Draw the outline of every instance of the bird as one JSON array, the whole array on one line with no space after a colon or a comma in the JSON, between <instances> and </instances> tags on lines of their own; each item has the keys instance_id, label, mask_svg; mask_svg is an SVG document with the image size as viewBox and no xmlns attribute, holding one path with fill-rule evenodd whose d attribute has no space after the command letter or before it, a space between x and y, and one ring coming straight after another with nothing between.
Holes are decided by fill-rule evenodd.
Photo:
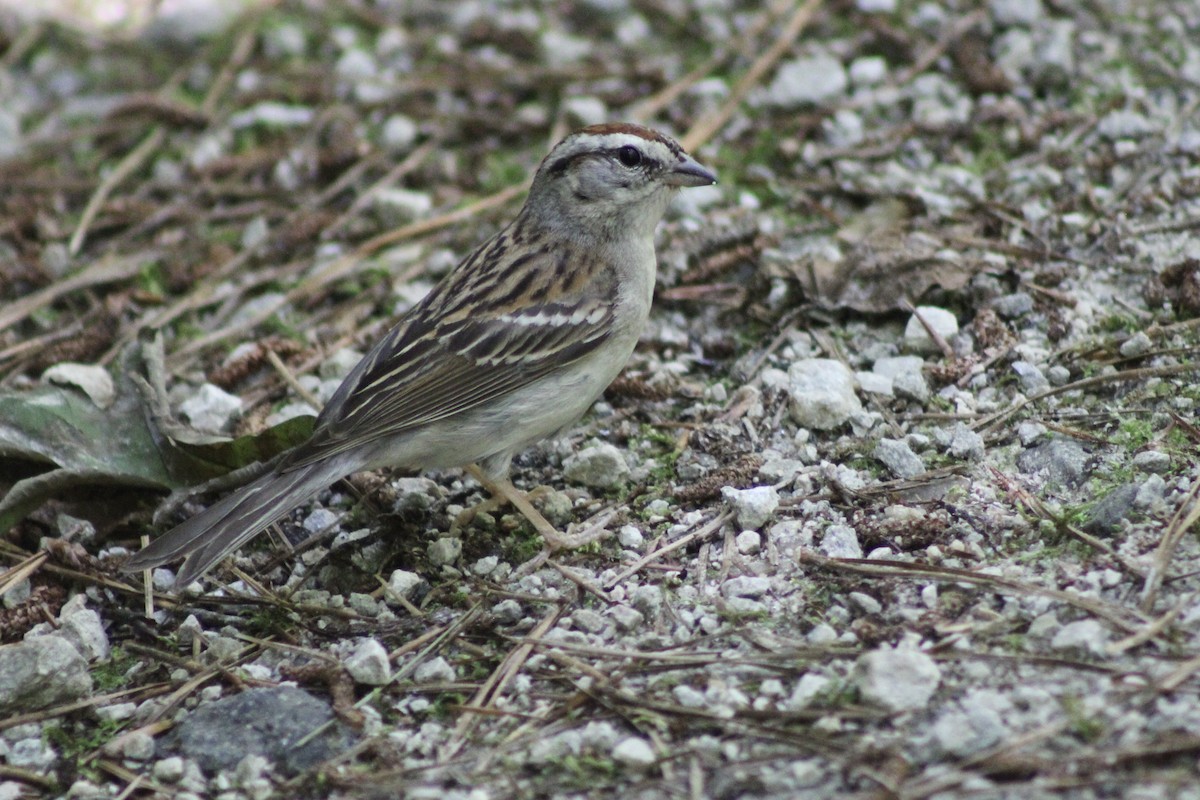
<instances>
[{"instance_id":1,"label":"bird","mask_svg":"<svg viewBox=\"0 0 1200 800\"><path fill-rule=\"evenodd\" d=\"M266 473L158 537L126 561L122 571L137 572L183 559L175 586L188 586L234 551L333 482L358 472L393 467L414 470L471 467L487 488L527 511L533 508L506 478L513 456L541 440L561 435L580 419L625 366L648 320L657 271L653 233L679 189L716 184L717 176L664 133L634 123L612 122L583 127L562 138L541 161L517 217L474 250L387 331L352 369L318 415L311 436L272 461ZM536 526L551 548L567 540L546 522Z\"/></svg>"}]
</instances>

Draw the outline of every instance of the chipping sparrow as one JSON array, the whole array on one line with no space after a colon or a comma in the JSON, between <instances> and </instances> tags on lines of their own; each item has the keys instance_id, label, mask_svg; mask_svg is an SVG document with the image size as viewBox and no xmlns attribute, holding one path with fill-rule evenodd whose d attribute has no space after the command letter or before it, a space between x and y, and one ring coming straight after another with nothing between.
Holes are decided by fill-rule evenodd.
<instances>
[{"instance_id":1,"label":"chipping sparrow","mask_svg":"<svg viewBox=\"0 0 1200 800\"><path fill-rule=\"evenodd\" d=\"M624 367L648 318L655 276L654 230L678 188L713 184L717 177L666 136L635 124L615 123L586 127L567 136L542 161L518 218L478 248L391 329L346 377L317 419L312 437L279 457L268 473L161 536L125 563L126 571L147 569L186 556L177 578L180 587L201 576L221 559L330 483L355 472L385 467L432 468L478 464L485 475L497 482L505 478L513 454L574 424Z\"/></svg>"}]
</instances>

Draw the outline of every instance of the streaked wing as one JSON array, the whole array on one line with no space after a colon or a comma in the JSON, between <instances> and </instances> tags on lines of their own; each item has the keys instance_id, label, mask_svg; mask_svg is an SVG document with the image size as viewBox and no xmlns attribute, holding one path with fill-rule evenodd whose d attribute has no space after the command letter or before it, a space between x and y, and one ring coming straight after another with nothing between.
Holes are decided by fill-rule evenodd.
<instances>
[{"instance_id":1,"label":"streaked wing","mask_svg":"<svg viewBox=\"0 0 1200 800\"><path fill-rule=\"evenodd\" d=\"M577 266L567 272L552 253L525 248L519 270L511 272L503 257L491 253L505 242L503 233L472 255L451 277L405 317L367 354L331 399L319 419L314 437L287 457L283 470L309 464L378 440L451 417L503 397L588 355L607 339L611 328L615 286L607 287L604 280L582 280ZM464 297L480 298L481 303L463 304ZM480 259L484 259L484 269L468 269Z\"/></svg>"}]
</instances>

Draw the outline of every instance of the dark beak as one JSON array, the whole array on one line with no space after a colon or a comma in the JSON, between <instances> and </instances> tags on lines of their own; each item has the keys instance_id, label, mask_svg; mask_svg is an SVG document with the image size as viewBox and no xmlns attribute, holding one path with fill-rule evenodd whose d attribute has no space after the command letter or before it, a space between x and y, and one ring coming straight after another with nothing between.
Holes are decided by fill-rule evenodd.
<instances>
[{"instance_id":1,"label":"dark beak","mask_svg":"<svg viewBox=\"0 0 1200 800\"><path fill-rule=\"evenodd\" d=\"M680 187L694 187L710 185L717 183L717 175L689 156L684 155L682 161L677 162L667 174L663 176L663 182L668 185Z\"/></svg>"}]
</instances>

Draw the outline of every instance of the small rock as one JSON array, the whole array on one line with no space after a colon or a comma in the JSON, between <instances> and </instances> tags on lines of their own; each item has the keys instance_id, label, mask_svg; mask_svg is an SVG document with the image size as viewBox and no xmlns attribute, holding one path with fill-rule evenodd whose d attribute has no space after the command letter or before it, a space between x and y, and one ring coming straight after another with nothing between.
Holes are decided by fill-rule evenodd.
<instances>
[{"instance_id":1,"label":"small rock","mask_svg":"<svg viewBox=\"0 0 1200 800\"><path fill-rule=\"evenodd\" d=\"M708 702L706 696L701 692L685 684L679 684L672 689L672 694L676 701L682 706L686 708L704 708Z\"/></svg>"},{"instance_id":2,"label":"small rock","mask_svg":"<svg viewBox=\"0 0 1200 800\"><path fill-rule=\"evenodd\" d=\"M1166 488L1166 482L1159 474L1152 474L1140 486L1134 501L1136 508L1149 509L1154 507L1164 499Z\"/></svg>"},{"instance_id":3,"label":"small rock","mask_svg":"<svg viewBox=\"0 0 1200 800\"><path fill-rule=\"evenodd\" d=\"M776 70L775 77L766 91L766 100L771 105L787 109L792 109L807 105L815 105L843 94L848 86L848 77L840 61L830 55L818 55L813 57L797 59L781 63Z\"/></svg>"},{"instance_id":4,"label":"small rock","mask_svg":"<svg viewBox=\"0 0 1200 800\"><path fill-rule=\"evenodd\" d=\"M422 663L413 671L413 680L418 683L451 683L457 680L457 675L451 665L442 657L438 656Z\"/></svg>"},{"instance_id":5,"label":"small rock","mask_svg":"<svg viewBox=\"0 0 1200 800\"><path fill-rule=\"evenodd\" d=\"M642 585L636 587L630 594L629 598L631 605L647 617L654 618L659 614L663 603L663 596L661 588L655 585Z\"/></svg>"},{"instance_id":6,"label":"small rock","mask_svg":"<svg viewBox=\"0 0 1200 800\"><path fill-rule=\"evenodd\" d=\"M779 496L777 490L770 486L761 486L740 490L730 487L722 487L722 495L733 511L738 525L743 529L752 530L761 529L769 520L779 505Z\"/></svg>"},{"instance_id":7,"label":"small rock","mask_svg":"<svg viewBox=\"0 0 1200 800\"><path fill-rule=\"evenodd\" d=\"M1121 344L1119 349L1120 355L1126 358L1132 358L1139 357L1150 351L1153 347L1153 340L1143 331L1139 331L1131 336Z\"/></svg>"},{"instance_id":8,"label":"small rock","mask_svg":"<svg viewBox=\"0 0 1200 800\"><path fill-rule=\"evenodd\" d=\"M1079 651L1099 657L1106 656L1110 637L1108 631L1099 621L1092 619L1086 619L1066 624L1055 634L1051 642L1051 647L1058 650L1070 650Z\"/></svg>"},{"instance_id":9,"label":"small rock","mask_svg":"<svg viewBox=\"0 0 1200 800\"><path fill-rule=\"evenodd\" d=\"M1026 394L1033 395L1044 391L1049 388L1049 382L1042 372L1036 365L1023 361L1014 361L1011 368L1018 376L1022 389Z\"/></svg>"},{"instance_id":10,"label":"small rock","mask_svg":"<svg viewBox=\"0 0 1200 800\"><path fill-rule=\"evenodd\" d=\"M882 612L882 604L875 598L867 594L860 592L852 592L848 594L848 599L851 604L858 607L865 614L878 614Z\"/></svg>"},{"instance_id":11,"label":"small rock","mask_svg":"<svg viewBox=\"0 0 1200 800\"><path fill-rule=\"evenodd\" d=\"M185 768L184 760L178 756L171 756L155 762L151 769L151 773L155 780L162 783L175 784L183 777Z\"/></svg>"},{"instance_id":12,"label":"small rock","mask_svg":"<svg viewBox=\"0 0 1200 800\"><path fill-rule=\"evenodd\" d=\"M614 605L607 612L616 624L619 630L627 633L633 631L639 630L645 625L645 618L642 613L628 606L620 605Z\"/></svg>"},{"instance_id":13,"label":"small rock","mask_svg":"<svg viewBox=\"0 0 1200 800\"><path fill-rule=\"evenodd\" d=\"M721 586L720 591L722 595L727 598L737 597L750 598L760 598L770 590L770 581L767 577L757 576L742 576L726 580Z\"/></svg>"},{"instance_id":14,"label":"small rock","mask_svg":"<svg viewBox=\"0 0 1200 800\"><path fill-rule=\"evenodd\" d=\"M1040 20L1044 13L1041 0L991 0L990 5L992 17L997 25L1005 27L1012 26L1031 26Z\"/></svg>"},{"instance_id":15,"label":"small rock","mask_svg":"<svg viewBox=\"0 0 1200 800\"><path fill-rule=\"evenodd\" d=\"M745 555L750 555L758 553L761 548L761 536L757 531L747 530L738 534L735 540L735 544L739 553Z\"/></svg>"},{"instance_id":16,"label":"small rock","mask_svg":"<svg viewBox=\"0 0 1200 800\"><path fill-rule=\"evenodd\" d=\"M825 676L809 672L801 677L794 688L788 702L789 709L798 710L809 707L817 697L828 692L832 684L832 680Z\"/></svg>"},{"instance_id":17,"label":"small rock","mask_svg":"<svg viewBox=\"0 0 1200 800\"><path fill-rule=\"evenodd\" d=\"M883 397L891 397L895 395L892 378L872 372L861 371L855 373L855 377L862 392Z\"/></svg>"},{"instance_id":18,"label":"small rock","mask_svg":"<svg viewBox=\"0 0 1200 800\"><path fill-rule=\"evenodd\" d=\"M828 359L803 359L792 363L787 373L787 389L790 401L789 408L792 418L802 427L826 430L838 427L848 421L853 414L863 409L855 391L853 373L839 361Z\"/></svg>"},{"instance_id":19,"label":"small rock","mask_svg":"<svg viewBox=\"0 0 1200 800\"><path fill-rule=\"evenodd\" d=\"M389 577L388 585L388 589L397 596L410 600L417 587L423 583L423 579L419 574L403 570L394 570Z\"/></svg>"},{"instance_id":20,"label":"small rock","mask_svg":"<svg viewBox=\"0 0 1200 800\"><path fill-rule=\"evenodd\" d=\"M0 646L0 714L6 714L34 710L87 697L92 693L92 681L86 662L77 649L63 636L51 634L15 643Z\"/></svg>"},{"instance_id":21,"label":"small rock","mask_svg":"<svg viewBox=\"0 0 1200 800\"><path fill-rule=\"evenodd\" d=\"M1034 300L1028 293L1018 292L997 297L991 301L990 306L1000 317L1007 319L1016 319L1034 310Z\"/></svg>"},{"instance_id":22,"label":"small rock","mask_svg":"<svg viewBox=\"0 0 1200 800\"><path fill-rule=\"evenodd\" d=\"M523 610L519 602L514 599L510 598L498 603L492 607L492 612L493 616L498 623L502 625L510 625L520 620L523 615Z\"/></svg>"},{"instance_id":23,"label":"small rock","mask_svg":"<svg viewBox=\"0 0 1200 800\"><path fill-rule=\"evenodd\" d=\"M423 218L431 212L433 207L433 199L428 193L395 187L378 190L372 199L372 207L380 222L386 226L397 226Z\"/></svg>"},{"instance_id":24,"label":"small rock","mask_svg":"<svg viewBox=\"0 0 1200 800\"><path fill-rule=\"evenodd\" d=\"M155 742L153 737L145 731L133 731L122 737L121 755L125 758L137 761L149 761L155 754Z\"/></svg>"},{"instance_id":25,"label":"small rock","mask_svg":"<svg viewBox=\"0 0 1200 800\"><path fill-rule=\"evenodd\" d=\"M894 649L885 647L866 654L858 659L854 674L855 682L864 700L884 707L894 712L912 711L925 707L936 691L940 682L940 670L935 661L924 653L909 647L898 647Z\"/></svg>"},{"instance_id":26,"label":"small rock","mask_svg":"<svg viewBox=\"0 0 1200 800\"><path fill-rule=\"evenodd\" d=\"M343 661L343 665L355 683L371 686L383 686L391 680L391 668L387 649L375 638L363 638L356 643L350 653Z\"/></svg>"},{"instance_id":27,"label":"small rock","mask_svg":"<svg viewBox=\"0 0 1200 800\"><path fill-rule=\"evenodd\" d=\"M941 353L941 349L929 335L922 323L922 319L945 340L949 341L958 333L959 327L957 319L953 313L943 308L931 306L921 306L916 308L906 325L904 333L904 344L907 350L918 353Z\"/></svg>"},{"instance_id":28,"label":"small rock","mask_svg":"<svg viewBox=\"0 0 1200 800\"><path fill-rule=\"evenodd\" d=\"M1171 465L1171 458L1169 454L1161 451L1148 450L1136 454L1132 460L1133 466L1142 471L1152 473L1163 473L1169 470Z\"/></svg>"},{"instance_id":29,"label":"small rock","mask_svg":"<svg viewBox=\"0 0 1200 800\"><path fill-rule=\"evenodd\" d=\"M955 458L973 461L982 460L985 454L985 444L981 435L972 430L962 422L958 422L952 427L948 450L949 454Z\"/></svg>"},{"instance_id":30,"label":"small rock","mask_svg":"<svg viewBox=\"0 0 1200 800\"><path fill-rule=\"evenodd\" d=\"M419 133L419 129L416 123L409 117L402 114L394 114L385 121L382 127L380 138L382 145L393 153L402 153L408 151L415 143Z\"/></svg>"},{"instance_id":31,"label":"small rock","mask_svg":"<svg viewBox=\"0 0 1200 800\"><path fill-rule=\"evenodd\" d=\"M1045 373L1050 383L1054 386L1063 386L1070 382L1071 378L1071 373L1069 369L1060 365L1055 365L1048 368Z\"/></svg>"},{"instance_id":32,"label":"small rock","mask_svg":"<svg viewBox=\"0 0 1200 800\"><path fill-rule=\"evenodd\" d=\"M902 399L911 400L923 405L930 399L931 393L928 383L923 374L918 373L903 373L893 378L893 385L896 396Z\"/></svg>"},{"instance_id":33,"label":"small rock","mask_svg":"<svg viewBox=\"0 0 1200 800\"><path fill-rule=\"evenodd\" d=\"M855 530L847 525L832 525L825 530L819 546L820 551L829 558L862 558L863 553Z\"/></svg>"},{"instance_id":34,"label":"small rock","mask_svg":"<svg viewBox=\"0 0 1200 800\"><path fill-rule=\"evenodd\" d=\"M873 454L881 462L897 477L903 479L913 478L925 472L925 466L920 457L911 450L908 444L903 441L884 438L878 442Z\"/></svg>"},{"instance_id":35,"label":"small rock","mask_svg":"<svg viewBox=\"0 0 1200 800\"><path fill-rule=\"evenodd\" d=\"M1047 428L1040 423L1029 421L1023 421L1017 425L1017 436L1023 446L1029 447L1038 441L1046 434Z\"/></svg>"},{"instance_id":36,"label":"small rock","mask_svg":"<svg viewBox=\"0 0 1200 800\"><path fill-rule=\"evenodd\" d=\"M456 537L441 537L427 547L427 556L431 564L437 566L452 565L458 560L462 552L462 540Z\"/></svg>"},{"instance_id":37,"label":"small rock","mask_svg":"<svg viewBox=\"0 0 1200 800\"><path fill-rule=\"evenodd\" d=\"M178 412L189 421L192 427L203 432L220 433L226 430L236 416L240 413L242 405L241 399L210 383L205 383L199 389L179 404Z\"/></svg>"},{"instance_id":38,"label":"small rock","mask_svg":"<svg viewBox=\"0 0 1200 800\"><path fill-rule=\"evenodd\" d=\"M879 84L887 77L888 69L887 61L883 58L878 56L863 56L852 61L848 70L849 79L856 87L873 86Z\"/></svg>"},{"instance_id":39,"label":"small rock","mask_svg":"<svg viewBox=\"0 0 1200 800\"><path fill-rule=\"evenodd\" d=\"M653 765L656 760L655 754L649 743L639 737L627 737L616 744L611 752L614 760L627 766L637 768L644 768Z\"/></svg>"},{"instance_id":40,"label":"small rock","mask_svg":"<svg viewBox=\"0 0 1200 800\"><path fill-rule=\"evenodd\" d=\"M604 489L618 486L628 478L630 470L621 451L610 443L596 443L565 460L563 466L564 477L570 482L583 485L591 488Z\"/></svg>"},{"instance_id":41,"label":"small rock","mask_svg":"<svg viewBox=\"0 0 1200 800\"><path fill-rule=\"evenodd\" d=\"M605 618L599 613L590 609L582 608L584 609L578 609L571 614L571 620L575 627L587 633L598 634L609 628L609 624Z\"/></svg>"},{"instance_id":42,"label":"small rock","mask_svg":"<svg viewBox=\"0 0 1200 800\"><path fill-rule=\"evenodd\" d=\"M1101 499L1092 504L1088 512L1088 518L1083 527L1086 531L1097 534L1110 535L1119 531L1123 523L1134 516L1135 503L1141 485L1134 483L1117 486Z\"/></svg>"},{"instance_id":43,"label":"small rock","mask_svg":"<svg viewBox=\"0 0 1200 800\"><path fill-rule=\"evenodd\" d=\"M625 525L620 528L617 535L618 543L626 549L637 550L641 549L644 544L644 538L642 533L635 525Z\"/></svg>"},{"instance_id":44,"label":"small rock","mask_svg":"<svg viewBox=\"0 0 1200 800\"><path fill-rule=\"evenodd\" d=\"M1042 474L1049 483L1072 488L1080 486L1089 472L1089 455L1079 444L1072 440L1059 438L1053 438L1026 450L1017 457L1018 468L1025 474Z\"/></svg>"},{"instance_id":45,"label":"small rock","mask_svg":"<svg viewBox=\"0 0 1200 800\"><path fill-rule=\"evenodd\" d=\"M171 739L184 757L193 761L205 772L211 775L221 771L233 770L247 754L258 754L272 760L283 775L291 775L327 760L349 747L353 739L348 729L336 719L326 703L300 689L292 687L254 688L199 707L190 713L171 734ZM318 729L323 731L301 746L296 743Z\"/></svg>"}]
</instances>

